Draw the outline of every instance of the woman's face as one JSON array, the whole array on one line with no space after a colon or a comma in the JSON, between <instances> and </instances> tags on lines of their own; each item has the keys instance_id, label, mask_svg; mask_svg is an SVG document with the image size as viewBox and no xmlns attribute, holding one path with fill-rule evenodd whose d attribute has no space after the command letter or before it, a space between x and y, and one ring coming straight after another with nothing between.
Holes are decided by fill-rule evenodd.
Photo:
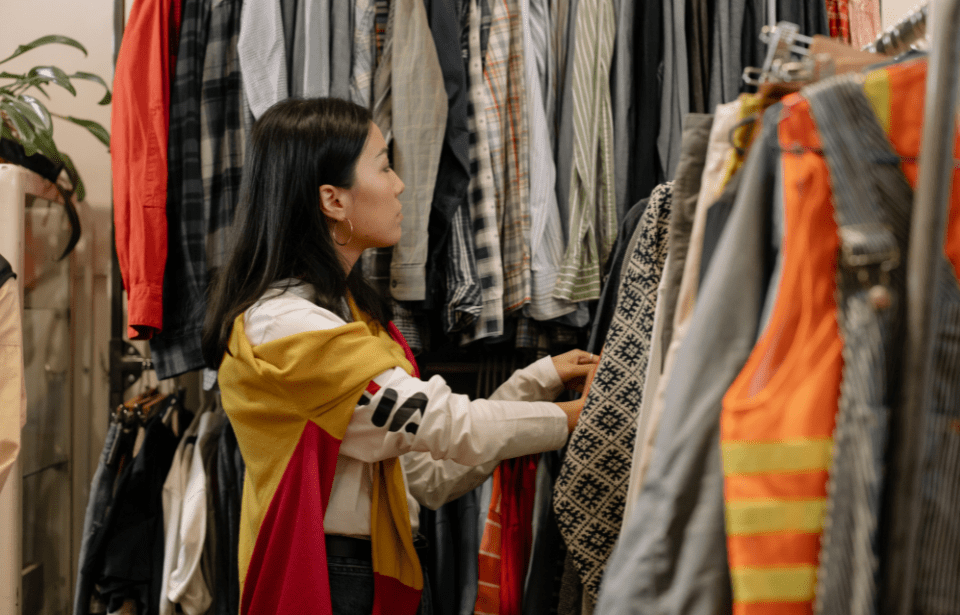
<instances>
[{"instance_id":1,"label":"woman's face","mask_svg":"<svg viewBox=\"0 0 960 615\"><path fill-rule=\"evenodd\" d=\"M381 131L375 124L371 123L367 140L357 162L354 185L346 191L350 196L351 206L347 216L353 228L353 239L349 242L361 251L373 247L389 247L399 242L401 235L401 204L398 197L404 189L404 183L393 170L388 159L387 146Z\"/></svg>"}]
</instances>

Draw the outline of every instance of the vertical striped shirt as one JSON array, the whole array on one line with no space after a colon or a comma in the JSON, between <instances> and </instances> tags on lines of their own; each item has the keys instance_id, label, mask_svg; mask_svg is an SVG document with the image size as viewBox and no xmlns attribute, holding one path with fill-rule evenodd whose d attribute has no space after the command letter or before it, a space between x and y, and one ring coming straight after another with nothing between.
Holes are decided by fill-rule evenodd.
<instances>
[{"instance_id":1,"label":"vertical striped shirt","mask_svg":"<svg viewBox=\"0 0 960 615\"><path fill-rule=\"evenodd\" d=\"M373 76L377 52L375 27L376 9L376 0L355 0L354 13L353 55L352 59L350 93L350 100L355 103L366 108L371 108L373 95Z\"/></svg>"},{"instance_id":2,"label":"vertical striped shirt","mask_svg":"<svg viewBox=\"0 0 960 615\"><path fill-rule=\"evenodd\" d=\"M570 184L569 239L563 264L554 293L554 297L571 301L585 301L599 298L601 287L601 267L608 257L615 241L617 224L613 158L612 116L609 79L616 27L612 0L581 0L577 23L573 76L574 132L573 170Z\"/></svg>"}]
</instances>

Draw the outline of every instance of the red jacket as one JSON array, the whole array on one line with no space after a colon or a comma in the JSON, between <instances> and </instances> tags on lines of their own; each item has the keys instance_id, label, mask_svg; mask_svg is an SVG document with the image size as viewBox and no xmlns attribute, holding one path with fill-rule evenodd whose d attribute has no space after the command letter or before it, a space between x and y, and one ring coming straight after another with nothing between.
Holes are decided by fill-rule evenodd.
<instances>
[{"instance_id":1,"label":"red jacket","mask_svg":"<svg viewBox=\"0 0 960 615\"><path fill-rule=\"evenodd\" d=\"M167 254L167 145L169 122L170 78L173 71L179 27L180 0L137 0L132 7L118 56L115 70L111 124L111 152L116 250L128 299L128 334L131 339L148 339L162 328L162 295L164 271Z\"/></svg>"}]
</instances>

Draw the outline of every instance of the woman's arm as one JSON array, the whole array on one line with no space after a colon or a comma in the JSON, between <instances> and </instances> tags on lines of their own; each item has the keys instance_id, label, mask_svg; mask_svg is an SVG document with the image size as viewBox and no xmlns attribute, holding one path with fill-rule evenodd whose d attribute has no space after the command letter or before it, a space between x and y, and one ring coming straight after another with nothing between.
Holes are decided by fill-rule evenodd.
<instances>
[{"instance_id":1,"label":"woman's arm","mask_svg":"<svg viewBox=\"0 0 960 615\"><path fill-rule=\"evenodd\" d=\"M477 487L493 472L500 460L496 460L474 467L466 466L447 460L435 460L427 453L410 453L401 457L409 491L417 501L428 508L435 509L461 496ZM591 380L599 357L580 351L573 351L557 357L546 357L523 369L516 371L506 383L497 389L491 399L554 399L565 386L558 371L563 370L568 377L567 382L580 378L580 388L584 387L587 379ZM579 400L557 404L568 409L568 428L572 431L583 405L586 393ZM581 372L586 372L585 377L579 377Z\"/></svg>"},{"instance_id":2,"label":"woman's arm","mask_svg":"<svg viewBox=\"0 0 960 615\"><path fill-rule=\"evenodd\" d=\"M447 459L463 465L474 466L501 459L557 449L565 443L569 431L571 410L549 402L529 402L494 400L471 400L467 397L453 393L442 378L435 376L427 381L412 377L400 368L394 368L375 378L356 407L339 453L364 461L373 462L414 452L427 452L435 459Z\"/></svg>"}]
</instances>

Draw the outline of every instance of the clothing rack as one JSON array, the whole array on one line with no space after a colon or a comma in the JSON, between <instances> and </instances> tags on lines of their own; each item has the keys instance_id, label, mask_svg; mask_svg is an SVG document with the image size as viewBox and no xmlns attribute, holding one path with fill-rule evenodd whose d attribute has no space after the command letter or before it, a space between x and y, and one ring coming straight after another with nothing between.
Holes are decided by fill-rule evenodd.
<instances>
[{"instance_id":1,"label":"clothing rack","mask_svg":"<svg viewBox=\"0 0 960 615\"><path fill-rule=\"evenodd\" d=\"M873 43L864 47L863 51L882 54L891 56L895 56L910 50L912 45L926 35L927 27L928 5L925 4L909 13L901 20L881 33Z\"/></svg>"},{"instance_id":2,"label":"clothing rack","mask_svg":"<svg viewBox=\"0 0 960 615\"><path fill-rule=\"evenodd\" d=\"M886 509L891 511L885 524L887 549L896 556L888 558L881 582L881 604L887 605L886 613L905 615L911 613L917 576L915 552L917 548L920 520L914 502L919 501L925 430L924 401L930 393L930 380L932 360L932 325L939 274L939 259L943 258L947 213L951 197L954 162L956 93L960 54L960 0L940 0L928 66L923 133L921 146L918 183L912 214L908 254L903 410L894 416L890 431L892 455L889 471ZM906 21L916 23L916 14L911 14ZM925 22L926 6L916 12L922 14Z\"/></svg>"}]
</instances>

